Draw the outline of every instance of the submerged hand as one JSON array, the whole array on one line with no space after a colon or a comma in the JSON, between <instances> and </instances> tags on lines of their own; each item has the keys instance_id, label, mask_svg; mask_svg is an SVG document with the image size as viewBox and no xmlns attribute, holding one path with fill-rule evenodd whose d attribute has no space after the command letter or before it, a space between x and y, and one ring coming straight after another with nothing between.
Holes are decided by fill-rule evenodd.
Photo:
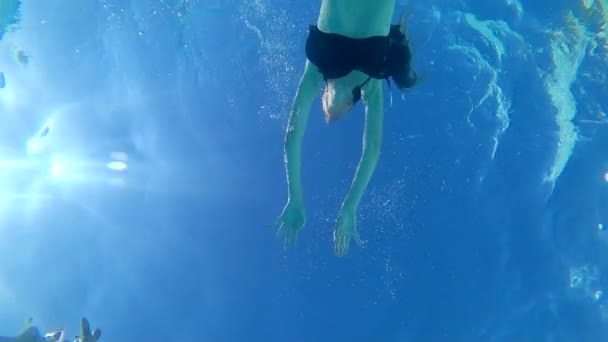
<instances>
[{"instance_id":1,"label":"submerged hand","mask_svg":"<svg viewBox=\"0 0 608 342\"><path fill-rule=\"evenodd\" d=\"M81 321L81 334L78 338L78 342L97 342L100 338L101 334L101 330L97 328L91 333L90 326L88 321L86 318L82 318Z\"/></svg>"},{"instance_id":2,"label":"submerged hand","mask_svg":"<svg viewBox=\"0 0 608 342\"><path fill-rule=\"evenodd\" d=\"M48 333L43 336L41 336L38 329L32 325L32 321L30 318L27 323L28 327L18 336L9 338L7 337L0 337L0 342L66 342L63 338L63 329L56 330ZM81 318L81 336L74 337L74 342L98 342L101 335L101 329L95 329L91 334L89 323L86 318Z\"/></svg>"},{"instance_id":3,"label":"submerged hand","mask_svg":"<svg viewBox=\"0 0 608 342\"><path fill-rule=\"evenodd\" d=\"M347 254L349 247L351 238L354 238L356 242L360 245L362 244L356 228L356 218L355 211L348 208L343 208L338 216L337 222L334 231L334 240L335 252L337 256L341 257Z\"/></svg>"},{"instance_id":4,"label":"submerged hand","mask_svg":"<svg viewBox=\"0 0 608 342\"><path fill-rule=\"evenodd\" d=\"M277 235L285 233L285 239L284 248L286 249L296 243L298 231L305 225L305 212L302 203L289 200L287 204L283 210L280 216L277 220L276 225L278 224Z\"/></svg>"},{"instance_id":5,"label":"submerged hand","mask_svg":"<svg viewBox=\"0 0 608 342\"><path fill-rule=\"evenodd\" d=\"M12 342L37 342L44 341L40 334L38 329L31 325L31 319L28 322L28 327L19 335L15 337L0 337L0 341L5 342L3 341Z\"/></svg>"}]
</instances>

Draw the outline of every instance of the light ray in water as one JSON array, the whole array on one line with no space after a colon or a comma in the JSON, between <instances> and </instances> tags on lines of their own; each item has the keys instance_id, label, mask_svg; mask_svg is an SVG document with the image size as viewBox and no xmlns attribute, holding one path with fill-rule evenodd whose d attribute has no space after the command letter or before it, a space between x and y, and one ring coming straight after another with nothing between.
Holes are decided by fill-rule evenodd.
<instances>
[{"instance_id":1,"label":"light ray in water","mask_svg":"<svg viewBox=\"0 0 608 342\"><path fill-rule=\"evenodd\" d=\"M583 25L570 12L566 19L567 24L565 29L554 33L550 44L554 70L544 79L545 87L555 110L555 120L558 127L558 142L553 162L548 173L545 177L545 181L553 185L565 168L572 154L578 138L578 133L573 121L576 115L576 101L570 87L577 81L578 70L584 59L589 43L589 37Z\"/></svg>"},{"instance_id":2,"label":"light ray in water","mask_svg":"<svg viewBox=\"0 0 608 342\"><path fill-rule=\"evenodd\" d=\"M513 42L523 46L524 39L516 32L511 29L506 22L502 21L484 20L479 20L473 15L469 13L458 13L458 20L466 25L471 29L475 30L485 44L485 47L466 45L461 43L449 45L450 49L458 51L464 55L475 65L482 71L490 74L490 79L485 92L478 100L475 100L467 114L467 120L469 125L473 126L472 114L476 111L487 101L493 99L496 103L495 118L497 126L492 138L493 142L491 153L491 159L494 159L501 139L503 135L509 127L510 123L510 116L511 100L503 90L499 82L501 71L503 58L508 52L506 43ZM481 52L479 48L489 48L492 54L489 56Z\"/></svg>"}]
</instances>

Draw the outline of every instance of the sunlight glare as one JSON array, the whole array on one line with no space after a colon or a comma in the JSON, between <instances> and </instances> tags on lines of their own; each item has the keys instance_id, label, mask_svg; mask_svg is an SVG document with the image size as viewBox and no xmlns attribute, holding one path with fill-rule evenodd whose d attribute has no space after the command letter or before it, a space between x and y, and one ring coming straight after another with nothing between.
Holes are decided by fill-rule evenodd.
<instances>
[{"instance_id":1,"label":"sunlight glare","mask_svg":"<svg viewBox=\"0 0 608 342\"><path fill-rule=\"evenodd\" d=\"M65 171L63 163L59 161L56 160L52 162L50 171L51 175L55 178L59 178L63 176L65 173Z\"/></svg>"},{"instance_id":2,"label":"sunlight glare","mask_svg":"<svg viewBox=\"0 0 608 342\"><path fill-rule=\"evenodd\" d=\"M107 168L116 171L126 171L128 168L127 160L128 162L128 157L127 153L123 152L113 152L111 153L110 154L110 158L113 159L111 162L107 163Z\"/></svg>"},{"instance_id":3,"label":"sunlight glare","mask_svg":"<svg viewBox=\"0 0 608 342\"><path fill-rule=\"evenodd\" d=\"M36 135L28 140L27 147L27 152L30 154L37 154L43 151L46 144L45 140L49 133L51 128L51 123L49 119L44 125Z\"/></svg>"},{"instance_id":4,"label":"sunlight glare","mask_svg":"<svg viewBox=\"0 0 608 342\"><path fill-rule=\"evenodd\" d=\"M126 163L122 161L112 161L107 164L107 167L112 170L119 171L123 171L127 170L128 167Z\"/></svg>"},{"instance_id":5,"label":"sunlight glare","mask_svg":"<svg viewBox=\"0 0 608 342\"><path fill-rule=\"evenodd\" d=\"M2 88L2 91L0 91L0 103L4 104L6 109L8 109L8 111L11 111L15 109L17 101L15 92L13 88L7 87L6 88Z\"/></svg>"},{"instance_id":6,"label":"sunlight glare","mask_svg":"<svg viewBox=\"0 0 608 342\"><path fill-rule=\"evenodd\" d=\"M35 137L29 140L27 144L27 150L29 154L36 154L41 152L43 148L43 145L39 138Z\"/></svg>"}]
</instances>

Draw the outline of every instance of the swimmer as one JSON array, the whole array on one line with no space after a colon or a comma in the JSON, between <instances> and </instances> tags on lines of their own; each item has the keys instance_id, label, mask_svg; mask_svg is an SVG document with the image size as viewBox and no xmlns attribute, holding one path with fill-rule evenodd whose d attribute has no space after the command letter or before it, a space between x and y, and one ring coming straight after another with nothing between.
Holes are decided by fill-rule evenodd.
<instances>
[{"instance_id":1,"label":"swimmer","mask_svg":"<svg viewBox=\"0 0 608 342\"><path fill-rule=\"evenodd\" d=\"M365 111L365 122L362 154L351 187L342 204L333 233L335 255L344 256L348 251L351 239L361 243L356 226L356 212L362 196L373 174L380 154L382 135L383 109L383 81L392 82L401 90L413 87L417 81L417 76L411 69L411 52L406 34L405 17L398 26L391 24L397 0L322 0L317 25L311 25L305 48L307 60L293 102L285 135L284 156L288 187L288 201L277 221L278 233L284 233L286 249L296 241L298 232L305 225L305 215L301 177L301 146L311 107L321 85L325 85L321 101L326 122L330 123L342 118L359 100L363 100Z\"/></svg>"},{"instance_id":2,"label":"swimmer","mask_svg":"<svg viewBox=\"0 0 608 342\"><path fill-rule=\"evenodd\" d=\"M32 325L32 320L30 319L27 323L27 327L20 335L13 337L0 337L0 342L67 342L64 339L64 330L60 329L49 332L42 336L37 328ZM81 335L74 338L73 342L95 342L99 341L101 334L101 329L96 329L91 333L89 322L86 318L81 318Z\"/></svg>"}]
</instances>

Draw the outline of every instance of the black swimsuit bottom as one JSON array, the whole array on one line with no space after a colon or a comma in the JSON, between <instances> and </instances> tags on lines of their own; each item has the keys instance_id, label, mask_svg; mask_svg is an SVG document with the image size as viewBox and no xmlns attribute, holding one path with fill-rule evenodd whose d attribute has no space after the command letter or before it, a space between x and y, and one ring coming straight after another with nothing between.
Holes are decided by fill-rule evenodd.
<instances>
[{"instance_id":1,"label":"black swimsuit bottom","mask_svg":"<svg viewBox=\"0 0 608 342\"><path fill-rule=\"evenodd\" d=\"M404 65L409 66L411 55L404 35L400 31L398 25L391 25L389 36L373 36L368 38L356 39L333 33L326 33L319 30L315 25L311 25L309 35L306 42L306 55L309 61L316 65L326 80L344 77L354 70L358 70L376 79L386 79L399 70L403 70Z\"/></svg>"}]
</instances>

